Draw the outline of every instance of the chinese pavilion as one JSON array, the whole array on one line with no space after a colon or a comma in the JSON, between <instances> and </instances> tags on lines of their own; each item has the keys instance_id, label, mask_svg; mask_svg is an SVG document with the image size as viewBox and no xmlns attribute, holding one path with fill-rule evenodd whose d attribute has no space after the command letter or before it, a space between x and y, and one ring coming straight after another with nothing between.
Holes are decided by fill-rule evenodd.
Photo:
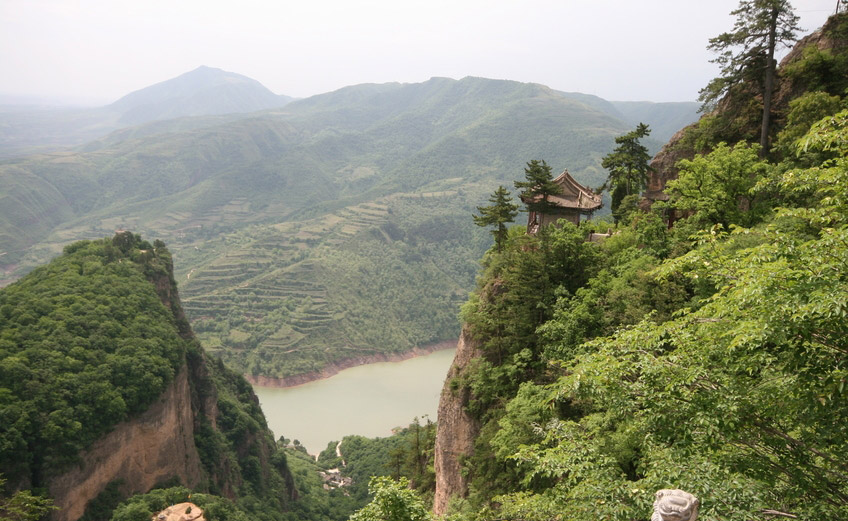
<instances>
[{"instance_id":1,"label":"chinese pavilion","mask_svg":"<svg viewBox=\"0 0 848 521\"><path fill-rule=\"evenodd\" d=\"M594 193L591 189L576 182L566 169L552 181L560 187L560 194L548 196L548 201L556 206L556 210L546 213L532 211L528 212L528 234L535 234L543 226L554 224L560 219L565 219L579 226L581 213L591 217L592 213L602 207L602 200L601 195ZM526 204L529 199L521 198Z\"/></svg>"}]
</instances>

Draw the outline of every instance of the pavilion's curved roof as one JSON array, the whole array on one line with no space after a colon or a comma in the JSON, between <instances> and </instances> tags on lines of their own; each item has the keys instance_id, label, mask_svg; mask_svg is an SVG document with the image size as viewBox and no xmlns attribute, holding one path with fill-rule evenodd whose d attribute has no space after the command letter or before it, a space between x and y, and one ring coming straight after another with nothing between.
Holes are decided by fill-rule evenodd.
<instances>
[{"instance_id":1,"label":"pavilion's curved roof","mask_svg":"<svg viewBox=\"0 0 848 521\"><path fill-rule=\"evenodd\" d=\"M577 182L569 173L567 169L552 181L562 189L559 195L548 196L548 201L562 208L573 209L585 212L592 212L602 207L602 198L600 194L597 194L589 188Z\"/></svg>"}]
</instances>

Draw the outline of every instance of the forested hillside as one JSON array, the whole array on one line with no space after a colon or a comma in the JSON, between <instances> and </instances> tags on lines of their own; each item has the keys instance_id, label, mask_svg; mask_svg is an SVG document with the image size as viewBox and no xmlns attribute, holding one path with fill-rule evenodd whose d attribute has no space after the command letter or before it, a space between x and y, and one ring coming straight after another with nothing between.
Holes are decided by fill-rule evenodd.
<instances>
[{"instance_id":1,"label":"forested hillside","mask_svg":"<svg viewBox=\"0 0 848 521\"><path fill-rule=\"evenodd\" d=\"M51 498L58 508L53 520L106 519L121 498L167 483L181 483L196 490L224 496L236 502L230 506L263 518L279 519L293 507L296 491L284 454L278 451L249 383L219 362L209 359L194 337L183 314L172 273L171 254L160 240L151 244L126 231L111 239L77 242L67 247L63 255L0 291L0 465L5 486L0 492L0 513L7 514L5 496L21 489Z\"/></svg>"},{"instance_id":2,"label":"forested hillside","mask_svg":"<svg viewBox=\"0 0 848 521\"><path fill-rule=\"evenodd\" d=\"M848 518L848 449L845 357L848 328L848 112L845 101L848 17L833 16L822 30L799 44L780 70L770 151L761 150L755 83L734 86L712 111L670 148L690 157L679 161L664 188L668 199L638 208L632 201L623 204L616 223L546 228L533 237L514 227L501 249L487 252L479 285L462 310L464 338L479 353L446 384L442 399L457 403L467 414L473 449L464 454L435 455L459 459L465 487L437 490L448 510L460 519L494 520L601 519L647 519L657 489L680 488L698 496L704 519ZM610 227L615 233L599 242L587 242L588 233Z\"/></svg>"},{"instance_id":3,"label":"forested hillside","mask_svg":"<svg viewBox=\"0 0 848 521\"><path fill-rule=\"evenodd\" d=\"M321 370L329 364L405 350L458 337L457 308L473 285L477 260L489 244L487 235L469 222L468 215L497 184L511 182L528 157L543 157L558 170L566 168L584 184L601 185L600 157L627 125L616 118L538 85L473 78L454 80L437 78L420 84L360 85L288 104L284 109L237 120L201 119L194 128L185 120L142 127L81 149L5 162L0 168L5 195L0 220L4 264L16 275L56 254L67 241L129 228L167 241L173 252L187 313L203 343L239 371L250 374L283 377Z\"/></svg>"}]
</instances>

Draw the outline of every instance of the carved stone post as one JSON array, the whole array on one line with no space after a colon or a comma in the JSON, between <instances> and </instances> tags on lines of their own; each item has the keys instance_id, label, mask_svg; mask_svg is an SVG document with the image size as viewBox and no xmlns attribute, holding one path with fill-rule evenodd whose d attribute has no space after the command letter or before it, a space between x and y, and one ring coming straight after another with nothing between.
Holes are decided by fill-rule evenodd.
<instances>
[{"instance_id":1,"label":"carved stone post","mask_svg":"<svg viewBox=\"0 0 848 521\"><path fill-rule=\"evenodd\" d=\"M656 494L656 499L653 505L654 510L650 521L696 521L698 514L699 500L691 494L681 490L673 489L661 489Z\"/></svg>"}]
</instances>

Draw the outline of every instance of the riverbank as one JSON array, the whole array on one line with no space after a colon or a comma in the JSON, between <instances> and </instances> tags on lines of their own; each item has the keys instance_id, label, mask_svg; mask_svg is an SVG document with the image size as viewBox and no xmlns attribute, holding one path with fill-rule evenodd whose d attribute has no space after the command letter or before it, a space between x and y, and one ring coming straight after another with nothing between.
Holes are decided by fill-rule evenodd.
<instances>
[{"instance_id":1,"label":"riverbank","mask_svg":"<svg viewBox=\"0 0 848 521\"><path fill-rule=\"evenodd\" d=\"M390 436L394 428L408 426L416 417L436 419L440 392L456 351L453 347L395 363L372 363L347 369L332 377L289 388L253 387L269 425L277 439L281 436L298 441L313 455L327 448L333 449L347 435L356 434L369 438ZM345 446L340 449L345 454Z\"/></svg>"},{"instance_id":2,"label":"riverbank","mask_svg":"<svg viewBox=\"0 0 848 521\"><path fill-rule=\"evenodd\" d=\"M457 346L458 339L435 343L413 348L412 350L401 353L382 353L351 358L326 366L324 370L285 377L276 377L244 375L251 385L260 387L281 388L287 388L294 387L315 381L329 378L346 369L369 364L384 362L399 362L426 355L442 350L453 349Z\"/></svg>"}]
</instances>

